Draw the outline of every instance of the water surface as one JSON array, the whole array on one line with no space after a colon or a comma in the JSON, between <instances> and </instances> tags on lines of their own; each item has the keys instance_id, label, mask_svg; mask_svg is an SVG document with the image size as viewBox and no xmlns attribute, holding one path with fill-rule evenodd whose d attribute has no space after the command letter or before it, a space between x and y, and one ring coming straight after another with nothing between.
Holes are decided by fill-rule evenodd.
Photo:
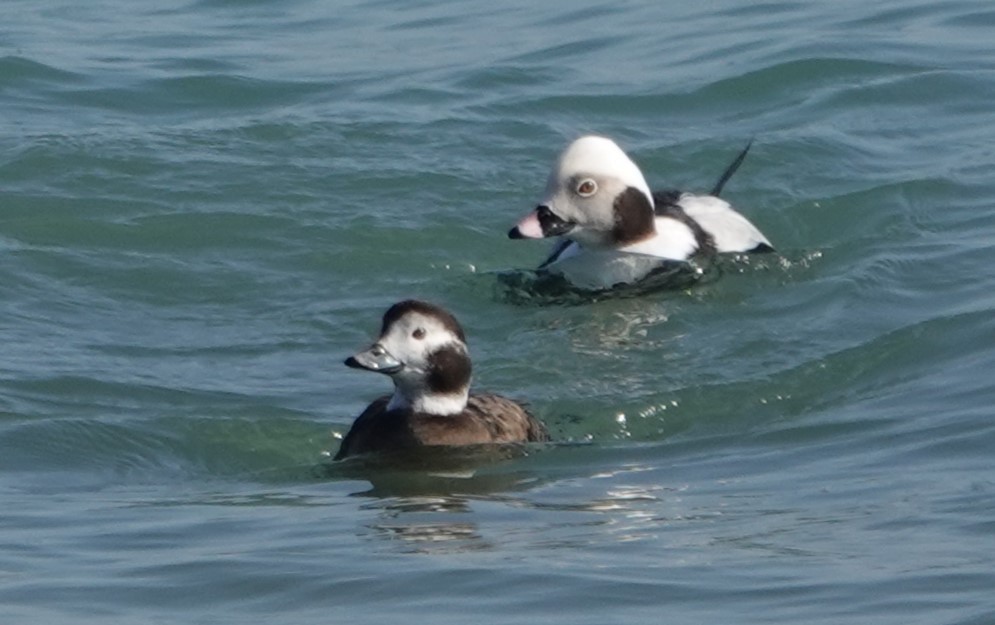
<instances>
[{"instance_id":1,"label":"water surface","mask_svg":"<svg viewBox=\"0 0 995 625\"><path fill-rule=\"evenodd\" d=\"M0 616L17 623L381 622L418 615L434 622L764 622L986 623L995 620L995 473L992 468L995 349L994 146L995 11L979 0L947 2L701 4L575 3L175 1L148 7L108 0L78 4L46 0L7 2L0 39L0 497ZM779 255L726 260L716 277L687 288L562 305L508 298L499 275L536 266L548 251L542 243L507 240L504 233L538 200L551 161L566 142L587 131L611 135L633 155L654 186L705 190L751 136L755 147L724 193L777 245ZM388 381L342 367L342 359L371 338L387 305L406 297L423 297L451 308L468 330L478 386L528 400L560 442L511 461L480 465L473 477L326 466L342 432Z\"/></svg>"}]
</instances>

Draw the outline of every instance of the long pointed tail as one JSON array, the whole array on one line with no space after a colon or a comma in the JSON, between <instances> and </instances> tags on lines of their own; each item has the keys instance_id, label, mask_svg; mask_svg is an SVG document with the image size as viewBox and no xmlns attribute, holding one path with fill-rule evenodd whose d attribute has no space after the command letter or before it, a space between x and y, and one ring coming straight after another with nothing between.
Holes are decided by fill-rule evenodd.
<instances>
[{"instance_id":1,"label":"long pointed tail","mask_svg":"<svg viewBox=\"0 0 995 625\"><path fill-rule=\"evenodd\" d=\"M732 176L738 169L744 160L751 147L753 142L753 138L751 138L745 147L723 173L709 194L715 196L719 196L724 186Z\"/></svg>"}]
</instances>

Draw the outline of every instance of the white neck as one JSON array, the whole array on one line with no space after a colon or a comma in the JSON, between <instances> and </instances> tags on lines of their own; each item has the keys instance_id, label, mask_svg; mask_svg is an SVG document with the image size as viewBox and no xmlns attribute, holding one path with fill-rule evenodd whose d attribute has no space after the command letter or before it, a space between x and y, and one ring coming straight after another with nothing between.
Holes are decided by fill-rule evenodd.
<instances>
[{"instance_id":1,"label":"white neck","mask_svg":"<svg viewBox=\"0 0 995 625\"><path fill-rule=\"evenodd\" d=\"M657 217L655 220L656 234L645 240L619 248L620 251L682 261L688 258L697 251L698 245L694 232L684 223L669 217Z\"/></svg>"},{"instance_id":2,"label":"white neck","mask_svg":"<svg viewBox=\"0 0 995 625\"><path fill-rule=\"evenodd\" d=\"M420 393L412 398L406 396L398 389L396 389L388 404L387 410L402 409L409 409L413 411L435 415L446 416L458 414L465 409L468 399L468 389L458 393L449 394L427 393Z\"/></svg>"}]
</instances>

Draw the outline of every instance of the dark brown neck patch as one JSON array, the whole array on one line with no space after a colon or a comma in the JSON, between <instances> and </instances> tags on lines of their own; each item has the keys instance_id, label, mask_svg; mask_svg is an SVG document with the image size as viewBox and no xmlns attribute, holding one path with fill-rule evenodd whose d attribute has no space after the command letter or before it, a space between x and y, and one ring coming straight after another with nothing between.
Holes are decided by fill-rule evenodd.
<instances>
[{"instance_id":1,"label":"dark brown neck patch","mask_svg":"<svg viewBox=\"0 0 995 625\"><path fill-rule=\"evenodd\" d=\"M613 204L614 222L612 233L612 238L615 243L622 245L628 245L648 238L655 234L655 223L654 210L648 198L640 191L633 187L629 187L616 197Z\"/></svg>"},{"instance_id":2,"label":"dark brown neck patch","mask_svg":"<svg viewBox=\"0 0 995 625\"><path fill-rule=\"evenodd\" d=\"M442 347L429 355L426 385L430 392L436 394L453 394L465 392L469 388L472 372L471 362L465 351L456 345L449 347Z\"/></svg>"}]
</instances>

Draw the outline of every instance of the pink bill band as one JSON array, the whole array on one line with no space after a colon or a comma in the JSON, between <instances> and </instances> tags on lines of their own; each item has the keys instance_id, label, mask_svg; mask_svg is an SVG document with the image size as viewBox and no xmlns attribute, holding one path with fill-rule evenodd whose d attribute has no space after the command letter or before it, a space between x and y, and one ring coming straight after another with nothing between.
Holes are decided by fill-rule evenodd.
<instances>
[{"instance_id":1,"label":"pink bill band","mask_svg":"<svg viewBox=\"0 0 995 625\"><path fill-rule=\"evenodd\" d=\"M517 229L521 237L538 239L539 238L545 238L536 212L534 211L521 220L517 225Z\"/></svg>"}]
</instances>

